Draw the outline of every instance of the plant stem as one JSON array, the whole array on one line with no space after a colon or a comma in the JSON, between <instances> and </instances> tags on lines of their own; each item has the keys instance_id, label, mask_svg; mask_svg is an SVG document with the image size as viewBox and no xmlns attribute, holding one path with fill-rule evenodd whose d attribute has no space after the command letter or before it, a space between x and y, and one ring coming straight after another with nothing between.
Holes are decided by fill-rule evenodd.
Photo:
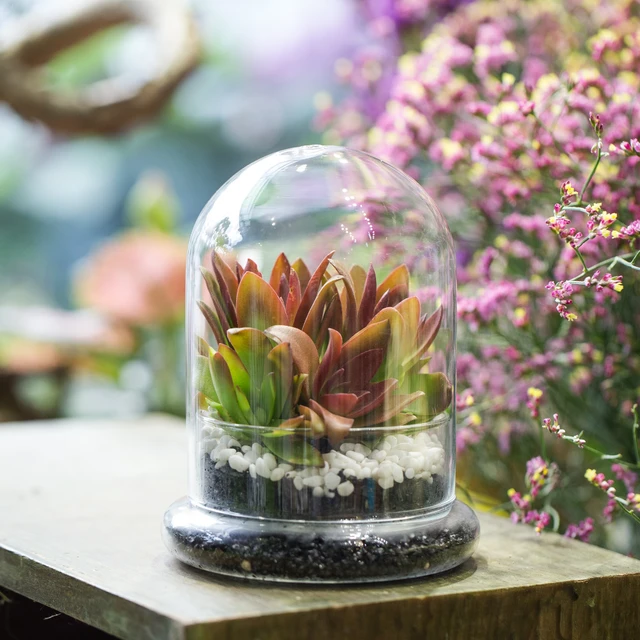
<instances>
[{"instance_id":1,"label":"plant stem","mask_svg":"<svg viewBox=\"0 0 640 640\"><path fill-rule=\"evenodd\" d=\"M640 251L636 252L632 252L606 259L590 267L584 269L582 273L581 273L573 279L568 282L571 284L584 284L578 280L601 267L608 266L609 270L618 264L621 264L635 270L640 271L640 267L635 266L634 263L640 252ZM632 261L628 261L627 258L633 257Z\"/></svg>"},{"instance_id":2,"label":"plant stem","mask_svg":"<svg viewBox=\"0 0 640 640\"><path fill-rule=\"evenodd\" d=\"M640 467L640 453L638 440L639 434L640 425L640 421L638 413L638 405L634 404L632 408L632 412L634 417L634 422L632 428L633 448L636 462Z\"/></svg>"},{"instance_id":3,"label":"plant stem","mask_svg":"<svg viewBox=\"0 0 640 640\"><path fill-rule=\"evenodd\" d=\"M640 524L640 516L632 509L628 509L626 501L616 496L615 499L622 511L633 519L636 523Z\"/></svg>"},{"instance_id":4,"label":"plant stem","mask_svg":"<svg viewBox=\"0 0 640 640\"><path fill-rule=\"evenodd\" d=\"M577 201L578 202L574 203L579 205L583 204L583 197L593 178L601 160L602 157L601 142L599 138L597 148L597 154L596 159L592 167L591 171L584 184L580 193Z\"/></svg>"}]
</instances>

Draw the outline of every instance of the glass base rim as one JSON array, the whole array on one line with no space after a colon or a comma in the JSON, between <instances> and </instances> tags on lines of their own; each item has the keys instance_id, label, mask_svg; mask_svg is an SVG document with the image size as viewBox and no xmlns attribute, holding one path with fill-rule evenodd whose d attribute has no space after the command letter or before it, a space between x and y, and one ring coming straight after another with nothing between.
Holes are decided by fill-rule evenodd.
<instances>
[{"instance_id":1,"label":"glass base rim","mask_svg":"<svg viewBox=\"0 0 640 640\"><path fill-rule=\"evenodd\" d=\"M419 578L451 570L466 561L477 548L480 526L476 515L466 504L456 500L447 514L439 518L430 515L399 519L335 521L293 521L271 520L227 514L207 509L187 498L183 498L172 505L164 516L163 539L170 552L183 563L214 574L247 580L309 584L333 584L395 581Z\"/></svg>"}]
</instances>

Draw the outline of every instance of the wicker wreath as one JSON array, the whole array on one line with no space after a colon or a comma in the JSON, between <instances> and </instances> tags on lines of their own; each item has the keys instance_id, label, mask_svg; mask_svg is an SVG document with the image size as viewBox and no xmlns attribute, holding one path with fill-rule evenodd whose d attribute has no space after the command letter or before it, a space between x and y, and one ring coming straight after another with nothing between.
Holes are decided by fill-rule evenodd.
<instances>
[{"instance_id":1,"label":"wicker wreath","mask_svg":"<svg viewBox=\"0 0 640 640\"><path fill-rule=\"evenodd\" d=\"M115 133L154 116L166 102L180 82L197 65L200 49L195 24L186 9L174 0L98 0L79 8L75 6L53 17L35 10L25 15L14 30L15 36L0 49L0 98L26 119L40 121L56 132L76 134L96 133L103 134ZM79 89L53 89L45 84L39 67L61 51L106 28L123 23L143 23L151 28L162 63L154 76L134 86L120 78L110 78Z\"/></svg>"}]
</instances>

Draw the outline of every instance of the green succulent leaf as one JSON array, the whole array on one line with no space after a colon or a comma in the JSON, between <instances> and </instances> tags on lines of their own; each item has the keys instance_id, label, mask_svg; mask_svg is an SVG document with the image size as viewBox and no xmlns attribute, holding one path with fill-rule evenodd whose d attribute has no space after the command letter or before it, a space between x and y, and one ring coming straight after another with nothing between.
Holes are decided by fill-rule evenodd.
<instances>
[{"instance_id":1,"label":"green succulent leaf","mask_svg":"<svg viewBox=\"0 0 640 640\"><path fill-rule=\"evenodd\" d=\"M453 391L452 385L445 374L440 372L432 373L419 374L415 387L424 390L424 394L420 397L409 407L411 411L421 416L430 417L436 416L446 410L450 405L452 401Z\"/></svg>"},{"instance_id":2,"label":"green succulent leaf","mask_svg":"<svg viewBox=\"0 0 640 640\"><path fill-rule=\"evenodd\" d=\"M217 313L203 301L198 301L197 304L212 332L218 344L224 344L228 342L219 319Z\"/></svg>"},{"instance_id":3,"label":"green succulent leaf","mask_svg":"<svg viewBox=\"0 0 640 640\"><path fill-rule=\"evenodd\" d=\"M291 411L291 402L293 378L293 369L294 359L292 353L292 349L289 343L282 343L274 347L267 356L268 364L273 374L275 398L274 403L274 416L277 418L290 416Z\"/></svg>"},{"instance_id":4,"label":"green succulent leaf","mask_svg":"<svg viewBox=\"0 0 640 640\"><path fill-rule=\"evenodd\" d=\"M290 322L296 315L301 299L302 294L301 291L301 286L299 278L295 270L291 269L289 277L289 290L285 307Z\"/></svg>"},{"instance_id":5,"label":"green succulent leaf","mask_svg":"<svg viewBox=\"0 0 640 640\"><path fill-rule=\"evenodd\" d=\"M312 305L322 284L325 273L330 259L334 253L332 250L321 262L314 273L308 280L308 284L303 289L304 292L299 305L293 325L300 329L302 328ZM300 273L298 273L302 287L303 278ZM271 324L281 324L276 322Z\"/></svg>"},{"instance_id":6,"label":"green succulent leaf","mask_svg":"<svg viewBox=\"0 0 640 640\"><path fill-rule=\"evenodd\" d=\"M244 420L246 424L250 424L254 425L258 424L256 418L251 409L251 406L247 397L237 385L235 389L237 401L241 411L244 416Z\"/></svg>"},{"instance_id":7,"label":"green succulent leaf","mask_svg":"<svg viewBox=\"0 0 640 640\"><path fill-rule=\"evenodd\" d=\"M196 387L209 401L218 401L218 397L215 391L211 375L208 356L197 355L195 363L196 369Z\"/></svg>"},{"instance_id":8,"label":"green succulent leaf","mask_svg":"<svg viewBox=\"0 0 640 640\"><path fill-rule=\"evenodd\" d=\"M309 407L320 416L325 425L326 433L332 446L336 447L341 443L348 434L354 422L353 418L349 418L335 414L322 406L313 400L309 400Z\"/></svg>"},{"instance_id":9,"label":"green succulent leaf","mask_svg":"<svg viewBox=\"0 0 640 640\"><path fill-rule=\"evenodd\" d=\"M204 339L199 336L196 336L196 348L198 355L203 356L209 357L210 353L210 348L208 343Z\"/></svg>"},{"instance_id":10,"label":"green succulent leaf","mask_svg":"<svg viewBox=\"0 0 640 640\"><path fill-rule=\"evenodd\" d=\"M287 283L289 282L289 279L291 268L290 264L285 254L281 253L276 260L271 274L269 283L273 290L278 291L282 277L284 276Z\"/></svg>"},{"instance_id":11,"label":"green succulent leaf","mask_svg":"<svg viewBox=\"0 0 640 640\"><path fill-rule=\"evenodd\" d=\"M357 418L371 413L384 403L398 387L398 381L395 379L388 379L383 381L370 384L366 393L359 397L358 402L351 412L349 417Z\"/></svg>"},{"instance_id":12,"label":"green succulent leaf","mask_svg":"<svg viewBox=\"0 0 640 640\"><path fill-rule=\"evenodd\" d=\"M308 374L311 381L312 382L319 365L319 357L317 349L312 339L303 331L294 327L283 325L275 325L268 328L265 332L266 335L278 342L282 343L286 343L290 344L293 361L299 373Z\"/></svg>"},{"instance_id":13,"label":"green succulent leaf","mask_svg":"<svg viewBox=\"0 0 640 640\"><path fill-rule=\"evenodd\" d=\"M395 365L402 359L403 351L403 347L406 343L404 338L407 337L405 322L400 312L393 307L387 307L376 314L371 321L371 323L381 322L385 320L389 321L390 338L386 354L388 363L391 367L391 371L395 372ZM411 344L415 342L415 337L412 337Z\"/></svg>"},{"instance_id":14,"label":"green succulent leaf","mask_svg":"<svg viewBox=\"0 0 640 640\"><path fill-rule=\"evenodd\" d=\"M401 315L405 323L405 327L407 338L415 342L417 336L420 317L420 301L416 296L412 296L403 300L396 305L395 308Z\"/></svg>"},{"instance_id":15,"label":"green succulent leaf","mask_svg":"<svg viewBox=\"0 0 640 640\"><path fill-rule=\"evenodd\" d=\"M424 396L424 392L417 391L408 395L397 395L389 397L386 400L376 411L365 415L357 419L354 424L355 427L370 426L373 424L381 424L389 422L401 424L407 424L393 419L397 417L404 409L420 398Z\"/></svg>"},{"instance_id":16,"label":"green succulent leaf","mask_svg":"<svg viewBox=\"0 0 640 640\"><path fill-rule=\"evenodd\" d=\"M370 349L370 350L360 353L351 360L344 364L344 376L343 383L347 388L354 389L362 389L366 387L376 375L384 361L384 349Z\"/></svg>"},{"instance_id":17,"label":"green succulent leaf","mask_svg":"<svg viewBox=\"0 0 640 640\"><path fill-rule=\"evenodd\" d=\"M350 276L353 283L356 302L358 307L360 306L367 277L367 272L359 265L353 265L349 271Z\"/></svg>"},{"instance_id":18,"label":"green succulent leaf","mask_svg":"<svg viewBox=\"0 0 640 640\"><path fill-rule=\"evenodd\" d=\"M212 263L221 291L224 287L228 292L229 296L232 301L235 301L237 296L238 282L237 276L218 252L214 251L212 253Z\"/></svg>"},{"instance_id":19,"label":"green succulent leaf","mask_svg":"<svg viewBox=\"0 0 640 640\"><path fill-rule=\"evenodd\" d=\"M292 265L292 269L297 275L299 281L301 292L305 290L311 278L311 274L305 262L298 258Z\"/></svg>"},{"instance_id":20,"label":"green succulent leaf","mask_svg":"<svg viewBox=\"0 0 640 640\"><path fill-rule=\"evenodd\" d=\"M369 267L369 272L365 274L365 278L363 285L361 299L358 303L359 304L357 320L358 328L366 326L372 319L376 302L376 275L372 265Z\"/></svg>"},{"instance_id":21,"label":"green succulent leaf","mask_svg":"<svg viewBox=\"0 0 640 640\"><path fill-rule=\"evenodd\" d=\"M265 447L277 457L291 464L318 467L322 467L324 463L322 456L318 450L310 444L306 438L292 435L291 430L280 430L263 437L262 441Z\"/></svg>"},{"instance_id":22,"label":"green succulent leaf","mask_svg":"<svg viewBox=\"0 0 640 640\"><path fill-rule=\"evenodd\" d=\"M236 351L225 345L220 345L218 351L225 361L228 367L235 385L240 388L245 395L250 394L251 385L251 381L248 373L239 356Z\"/></svg>"},{"instance_id":23,"label":"green succulent leaf","mask_svg":"<svg viewBox=\"0 0 640 640\"><path fill-rule=\"evenodd\" d=\"M407 370L413 366L429 348L435 339L440 328L444 312L441 305L431 316L422 318L419 324L417 340L417 346L414 352L403 360L402 365L403 370Z\"/></svg>"},{"instance_id":24,"label":"green succulent leaf","mask_svg":"<svg viewBox=\"0 0 640 640\"><path fill-rule=\"evenodd\" d=\"M216 352L211 356L210 363L212 379L215 390L220 403L232 422L243 424L246 420L243 411L239 405L235 387L228 365L220 353Z\"/></svg>"},{"instance_id":25,"label":"green succulent leaf","mask_svg":"<svg viewBox=\"0 0 640 640\"><path fill-rule=\"evenodd\" d=\"M408 292L410 276L406 265L403 264L396 268L386 277L378 287L376 293L376 303L379 302L385 292L389 291L402 284Z\"/></svg>"},{"instance_id":26,"label":"green succulent leaf","mask_svg":"<svg viewBox=\"0 0 640 640\"><path fill-rule=\"evenodd\" d=\"M266 372L266 360L269 353L273 347L272 343L263 331L252 328L229 329L227 336L234 350L235 350L248 373L253 385L259 388L262 380Z\"/></svg>"},{"instance_id":27,"label":"green succulent leaf","mask_svg":"<svg viewBox=\"0 0 640 640\"><path fill-rule=\"evenodd\" d=\"M337 275L328 279L321 287L308 313L302 329L315 342L317 341L325 312L332 301L338 294L336 283L344 279L342 275Z\"/></svg>"},{"instance_id":28,"label":"green succulent leaf","mask_svg":"<svg viewBox=\"0 0 640 640\"><path fill-rule=\"evenodd\" d=\"M314 436L319 437L325 435L325 424L318 414L307 406L302 405L298 407L301 414L305 420L305 424L312 432Z\"/></svg>"},{"instance_id":29,"label":"green succulent leaf","mask_svg":"<svg viewBox=\"0 0 640 640\"><path fill-rule=\"evenodd\" d=\"M263 379L260 391L260 401L259 405L255 410L256 417L260 419L262 424L266 426L270 424L274 416L276 405L276 394L275 375L272 371Z\"/></svg>"},{"instance_id":30,"label":"green succulent leaf","mask_svg":"<svg viewBox=\"0 0 640 640\"><path fill-rule=\"evenodd\" d=\"M361 353L374 349L381 349L386 350L391 333L390 323L387 319L383 321L369 324L354 335L349 340L343 344L340 361L344 363L351 360Z\"/></svg>"},{"instance_id":31,"label":"green succulent leaf","mask_svg":"<svg viewBox=\"0 0 640 640\"><path fill-rule=\"evenodd\" d=\"M329 339L327 348L321 361L315 378L313 384L313 391L316 396L319 395L328 379L333 372L334 368L338 361L342 348L342 337L340 333L333 329L328 329Z\"/></svg>"},{"instance_id":32,"label":"green succulent leaf","mask_svg":"<svg viewBox=\"0 0 640 640\"><path fill-rule=\"evenodd\" d=\"M301 400L302 396L308 397L309 394L308 389L308 374L299 374L294 377L293 381L292 400L292 405L297 406Z\"/></svg>"},{"instance_id":33,"label":"green succulent leaf","mask_svg":"<svg viewBox=\"0 0 640 640\"><path fill-rule=\"evenodd\" d=\"M249 327L260 330L264 330L273 325L287 324L288 320L284 304L272 287L258 275L246 270L238 287L236 306L238 325L242 327Z\"/></svg>"},{"instance_id":34,"label":"green succulent leaf","mask_svg":"<svg viewBox=\"0 0 640 640\"><path fill-rule=\"evenodd\" d=\"M334 413L347 416L357 403L358 401L358 396L353 393L332 393L323 395L320 401L323 407Z\"/></svg>"},{"instance_id":35,"label":"green succulent leaf","mask_svg":"<svg viewBox=\"0 0 640 640\"><path fill-rule=\"evenodd\" d=\"M344 328L344 335L348 337L352 336L357 331L357 303L354 284L348 271L337 261L331 260L331 264L342 277L344 286L340 294L341 307L343 312Z\"/></svg>"}]
</instances>

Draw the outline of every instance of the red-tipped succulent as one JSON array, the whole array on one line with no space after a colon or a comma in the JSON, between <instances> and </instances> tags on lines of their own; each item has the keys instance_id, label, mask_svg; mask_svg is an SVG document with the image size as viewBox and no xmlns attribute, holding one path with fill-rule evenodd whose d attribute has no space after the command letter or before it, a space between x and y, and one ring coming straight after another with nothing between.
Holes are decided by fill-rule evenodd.
<instances>
[{"instance_id":1,"label":"red-tipped succulent","mask_svg":"<svg viewBox=\"0 0 640 640\"><path fill-rule=\"evenodd\" d=\"M378 285L374 269L354 266L348 271L328 253L312 274L301 259L291 264L283 253L279 255L268 280L262 276L254 262L228 264L217 251L212 253L212 271L201 269L213 304L198 303L218 345L216 350L200 339L198 364L201 404L225 422L275 427L278 438L306 428L313 438L327 437L334 446L344 439L352 428L392 424L401 425L426 421L445 410L451 404L452 388L444 373L430 373L428 352L439 331L443 315L442 306L430 315L421 316L419 298L409 295L409 271L404 264L395 269Z\"/></svg>"}]
</instances>

